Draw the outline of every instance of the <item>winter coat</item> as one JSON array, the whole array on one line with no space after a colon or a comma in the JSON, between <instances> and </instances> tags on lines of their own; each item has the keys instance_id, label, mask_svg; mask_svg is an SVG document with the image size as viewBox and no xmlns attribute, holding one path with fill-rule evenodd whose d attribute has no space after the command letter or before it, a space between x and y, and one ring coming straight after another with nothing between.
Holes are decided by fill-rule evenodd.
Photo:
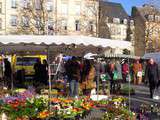
<instances>
[{"instance_id":1,"label":"winter coat","mask_svg":"<svg viewBox=\"0 0 160 120\"><path fill-rule=\"evenodd\" d=\"M81 87L83 89L93 89L95 86L94 82L95 74L95 68L92 66L89 72L88 76L86 76L84 81L82 82Z\"/></svg>"},{"instance_id":2,"label":"winter coat","mask_svg":"<svg viewBox=\"0 0 160 120\"><path fill-rule=\"evenodd\" d=\"M142 71L142 64L138 63L134 63L133 66L133 71L136 75L139 71Z\"/></svg>"},{"instance_id":3,"label":"winter coat","mask_svg":"<svg viewBox=\"0 0 160 120\"><path fill-rule=\"evenodd\" d=\"M159 79L158 65L156 64L150 65L152 64L148 64L146 67L145 74L145 79L148 79L149 81L149 83L150 87L154 88L158 85Z\"/></svg>"},{"instance_id":4,"label":"winter coat","mask_svg":"<svg viewBox=\"0 0 160 120\"><path fill-rule=\"evenodd\" d=\"M65 66L66 72L67 75L69 79L68 78L69 82L71 80L75 80L79 81L80 79L80 64L76 61L68 61Z\"/></svg>"},{"instance_id":5,"label":"winter coat","mask_svg":"<svg viewBox=\"0 0 160 120\"><path fill-rule=\"evenodd\" d=\"M122 65L122 73L125 75L127 75L129 71L129 65L125 63L125 64Z\"/></svg>"}]
</instances>

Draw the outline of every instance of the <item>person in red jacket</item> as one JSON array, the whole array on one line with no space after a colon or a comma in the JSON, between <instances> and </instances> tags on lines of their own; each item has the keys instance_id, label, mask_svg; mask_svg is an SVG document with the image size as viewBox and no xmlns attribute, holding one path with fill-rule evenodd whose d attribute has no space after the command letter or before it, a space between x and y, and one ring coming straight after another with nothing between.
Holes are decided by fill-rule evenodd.
<instances>
[{"instance_id":1,"label":"person in red jacket","mask_svg":"<svg viewBox=\"0 0 160 120\"><path fill-rule=\"evenodd\" d=\"M129 74L129 66L127 60L125 60L123 65L122 66L122 72L123 82L126 82L127 75Z\"/></svg>"}]
</instances>

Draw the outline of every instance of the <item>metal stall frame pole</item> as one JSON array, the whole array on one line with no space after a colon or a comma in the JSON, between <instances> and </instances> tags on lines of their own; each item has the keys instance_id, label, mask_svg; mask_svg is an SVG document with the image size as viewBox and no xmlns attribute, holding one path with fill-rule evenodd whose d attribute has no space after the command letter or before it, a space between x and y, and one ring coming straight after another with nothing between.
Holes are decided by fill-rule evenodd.
<instances>
[{"instance_id":1,"label":"metal stall frame pole","mask_svg":"<svg viewBox=\"0 0 160 120\"><path fill-rule=\"evenodd\" d=\"M99 85L100 73L100 71L98 71L98 75L96 79L97 79L97 94L96 98L97 96L97 102L99 99L99 87L100 89ZM97 60L97 64L100 64L98 58Z\"/></svg>"},{"instance_id":2,"label":"metal stall frame pole","mask_svg":"<svg viewBox=\"0 0 160 120\"><path fill-rule=\"evenodd\" d=\"M49 102L49 106L48 104L49 110L50 113L51 111L51 88L52 90L51 83L51 68L49 64L48 68L49 80L48 79L49 89L48 94Z\"/></svg>"},{"instance_id":3,"label":"metal stall frame pole","mask_svg":"<svg viewBox=\"0 0 160 120\"><path fill-rule=\"evenodd\" d=\"M49 112L51 112L51 71L50 66L49 53L49 45L47 45L47 55L48 65L49 63L48 68L48 83L49 87L48 96L49 101L48 105L49 109Z\"/></svg>"},{"instance_id":4,"label":"metal stall frame pole","mask_svg":"<svg viewBox=\"0 0 160 120\"><path fill-rule=\"evenodd\" d=\"M98 72L97 81L97 102L99 99L99 87L100 89L99 84L100 72Z\"/></svg>"},{"instance_id":5,"label":"metal stall frame pole","mask_svg":"<svg viewBox=\"0 0 160 120\"><path fill-rule=\"evenodd\" d=\"M129 67L130 63L129 56L128 58L128 63L129 71L128 76L129 74L128 78L129 76L128 81L129 93L128 92L129 97L128 95L129 99L129 112L131 112L131 98L130 89L131 85L130 81L131 83L130 70L130 65ZM129 116L129 119L131 119L131 116Z\"/></svg>"}]
</instances>

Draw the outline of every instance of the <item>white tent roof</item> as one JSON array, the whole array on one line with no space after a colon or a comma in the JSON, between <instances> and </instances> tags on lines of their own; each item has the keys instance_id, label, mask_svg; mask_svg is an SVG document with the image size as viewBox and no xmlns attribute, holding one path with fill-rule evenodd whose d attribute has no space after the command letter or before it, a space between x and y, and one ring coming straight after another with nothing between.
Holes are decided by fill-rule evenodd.
<instances>
[{"instance_id":1,"label":"white tent roof","mask_svg":"<svg viewBox=\"0 0 160 120\"><path fill-rule=\"evenodd\" d=\"M144 59L148 59L153 58L159 65L160 63L160 52L155 52L153 53L146 53L143 57Z\"/></svg>"},{"instance_id":2,"label":"white tent roof","mask_svg":"<svg viewBox=\"0 0 160 120\"><path fill-rule=\"evenodd\" d=\"M128 49L130 50L132 48L131 43L131 42L119 40L115 40L100 38L93 37L81 36L41 36L25 35L8 35L6 36L0 36L0 42L4 44L13 43L17 43L15 44L22 43L32 43L39 44L44 43L48 45L54 43L58 45L63 44L69 45L70 44L74 44L78 45L83 44L87 46L88 45L98 46L107 47L115 48Z\"/></svg>"}]
</instances>

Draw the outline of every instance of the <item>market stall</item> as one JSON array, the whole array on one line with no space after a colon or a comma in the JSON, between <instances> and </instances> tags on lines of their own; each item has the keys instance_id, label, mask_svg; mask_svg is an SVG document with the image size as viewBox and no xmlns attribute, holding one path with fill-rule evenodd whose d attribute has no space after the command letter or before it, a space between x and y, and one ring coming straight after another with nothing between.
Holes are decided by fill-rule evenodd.
<instances>
[{"instance_id":1,"label":"market stall","mask_svg":"<svg viewBox=\"0 0 160 120\"><path fill-rule=\"evenodd\" d=\"M77 105L74 105L75 100L69 100L65 98L55 99L51 99L51 92L52 94L51 85L51 77L48 79L50 80L49 85L49 99L47 99L47 102L42 99L36 99L38 100L32 99L25 99L26 98L24 95L27 93L23 93L21 97L23 98L23 99L13 98L13 101L12 101L8 103L5 101L1 101L0 107L2 106L4 109L2 112L7 114L11 117L16 118L20 118L25 116L30 117L34 117L38 115L44 117L44 118L51 117L59 117L63 119L64 117L66 118L70 117L74 119L78 116L84 114L84 113L89 111L93 108L94 108L93 104L92 100L84 98L83 102L82 100L77 101ZM106 48L108 47L116 49L116 48L132 50L132 47L130 42L124 41L112 40L100 38L91 37L79 36L31 36L24 35L20 36L0 36L1 43L0 46L1 54L5 55L10 53L12 54L16 54L17 50L21 51L25 50L23 51L30 53L33 51L38 51L45 52L49 58L50 55L49 50L54 48L55 47L51 46L56 44L58 49L59 44L62 48L64 44L67 45L81 45L86 46L86 48L90 46L94 46L102 48ZM24 107L27 111L32 111L33 115L26 112L20 114L18 111L22 109L16 106L20 106ZM10 106L11 104L11 109L5 112L5 107L8 107L8 105ZM16 111L18 108L17 114L15 115L13 111L11 114L10 110ZM55 107L56 111L51 109L51 108ZM129 108L124 108L130 111L130 105ZM88 50L85 52L93 52ZM31 107L31 110L26 108ZM60 111L58 108L60 104ZM50 105L48 109L47 105ZM30 92L29 94L27 97L30 96ZM36 109L38 111L33 111ZM94 103L95 106L97 104L95 103ZM50 103L48 104L46 105L46 103ZM62 104L65 103L66 101L66 104Z\"/></svg>"}]
</instances>

